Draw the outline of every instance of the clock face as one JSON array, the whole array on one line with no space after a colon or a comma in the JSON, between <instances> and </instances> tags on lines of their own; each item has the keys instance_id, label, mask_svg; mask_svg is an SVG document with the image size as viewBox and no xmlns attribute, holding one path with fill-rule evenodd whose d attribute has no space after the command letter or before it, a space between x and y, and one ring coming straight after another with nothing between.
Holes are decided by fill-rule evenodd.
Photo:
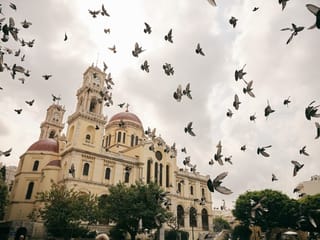
<instances>
[{"instance_id":1,"label":"clock face","mask_svg":"<svg viewBox=\"0 0 320 240\"><path fill-rule=\"evenodd\" d=\"M156 151L155 154L156 159L160 161L161 159L162 161L162 153L160 151Z\"/></svg>"},{"instance_id":2,"label":"clock face","mask_svg":"<svg viewBox=\"0 0 320 240\"><path fill-rule=\"evenodd\" d=\"M98 85L100 84L100 79L98 75L96 74L98 73L94 73L93 76L93 82Z\"/></svg>"}]
</instances>

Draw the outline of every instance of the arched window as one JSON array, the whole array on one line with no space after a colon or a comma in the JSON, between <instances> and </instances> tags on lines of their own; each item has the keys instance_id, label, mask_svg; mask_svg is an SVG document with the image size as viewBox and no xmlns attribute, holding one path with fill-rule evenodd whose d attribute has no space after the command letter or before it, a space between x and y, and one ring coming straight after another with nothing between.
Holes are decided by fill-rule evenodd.
<instances>
[{"instance_id":1,"label":"arched window","mask_svg":"<svg viewBox=\"0 0 320 240\"><path fill-rule=\"evenodd\" d=\"M97 104L97 100L94 98L92 98L90 104L89 111L92 112L96 113L97 111L97 106L96 108Z\"/></svg>"},{"instance_id":2,"label":"arched window","mask_svg":"<svg viewBox=\"0 0 320 240\"><path fill-rule=\"evenodd\" d=\"M184 227L184 210L182 206L180 205L178 205L177 208L177 214L178 228L180 227Z\"/></svg>"},{"instance_id":3,"label":"arched window","mask_svg":"<svg viewBox=\"0 0 320 240\"><path fill-rule=\"evenodd\" d=\"M49 134L49 138L54 138L55 136L55 131L53 130L51 130Z\"/></svg>"},{"instance_id":4,"label":"arched window","mask_svg":"<svg viewBox=\"0 0 320 240\"><path fill-rule=\"evenodd\" d=\"M117 138L117 142L121 142L121 132L118 132Z\"/></svg>"},{"instance_id":5,"label":"arched window","mask_svg":"<svg viewBox=\"0 0 320 240\"><path fill-rule=\"evenodd\" d=\"M111 134L109 134L109 138L108 145L109 147L111 143Z\"/></svg>"},{"instance_id":6,"label":"arched window","mask_svg":"<svg viewBox=\"0 0 320 240\"><path fill-rule=\"evenodd\" d=\"M159 185L162 186L162 178L163 166L160 162L159 169Z\"/></svg>"},{"instance_id":7,"label":"arched window","mask_svg":"<svg viewBox=\"0 0 320 240\"><path fill-rule=\"evenodd\" d=\"M126 171L125 174L125 183L129 183L130 172L128 171Z\"/></svg>"},{"instance_id":8,"label":"arched window","mask_svg":"<svg viewBox=\"0 0 320 240\"><path fill-rule=\"evenodd\" d=\"M123 137L122 142L125 143L125 141L126 133L124 131L123 134L122 139Z\"/></svg>"},{"instance_id":9,"label":"arched window","mask_svg":"<svg viewBox=\"0 0 320 240\"><path fill-rule=\"evenodd\" d=\"M158 183L158 164L159 163L155 162L154 167L154 182L157 183Z\"/></svg>"},{"instance_id":10,"label":"arched window","mask_svg":"<svg viewBox=\"0 0 320 240\"><path fill-rule=\"evenodd\" d=\"M209 230L208 217L208 213L206 209L202 209L201 213L202 223L202 229L205 230Z\"/></svg>"},{"instance_id":11,"label":"arched window","mask_svg":"<svg viewBox=\"0 0 320 240\"><path fill-rule=\"evenodd\" d=\"M193 207L191 207L189 213L189 223L190 227L197 227L197 212L195 208Z\"/></svg>"},{"instance_id":12,"label":"arched window","mask_svg":"<svg viewBox=\"0 0 320 240\"><path fill-rule=\"evenodd\" d=\"M148 160L147 163L147 180L146 178L148 184L149 182L150 184L151 178L151 164L152 160Z\"/></svg>"},{"instance_id":13,"label":"arched window","mask_svg":"<svg viewBox=\"0 0 320 240\"><path fill-rule=\"evenodd\" d=\"M33 166L32 171L37 171L39 166L39 161L37 160L35 161L34 162Z\"/></svg>"},{"instance_id":14,"label":"arched window","mask_svg":"<svg viewBox=\"0 0 320 240\"><path fill-rule=\"evenodd\" d=\"M83 169L83 176L88 176L89 174L89 167L90 167L89 163L85 163Z\"/></svg>"},{"instance_id":15,"label":"arched window","mask_svg":"<svg viewBox=\"0 0 320 240\"><path fill-rule=\"evenodd\" d=\"M139 139L137 135L135 138L135 145L139 145L138 144Z\"/></svg>"},{"instance_id":16,"label":"arched window","mask_svg":"<svg viewBox=\"0 0 320 240\"><path fill-rule=\"evenodd\" d=\"M169 173L170 175L169 169L170 171L169 165L166 165L166 187L169 187L170 185L170 176Z\"/></svg>"},{"instance_id":17,"label":"arched window","mask_svg":"<svg viewBox=\"0 0 320 240\"><path fill-rule=\"evenodd\" d=\"M193 195L193 186L190 186L190 194Z\"/></svg>"},{"instance_id":18,"label":"arched window","mask_svg":"<svg viewBox=\"0 0 320 240\"><path fill-rule=\"evenodd\" d=\"M111 169L110 168L106 168L105 173L105 179L110 180Z\"/></svg>"},{"instance_id":19,"label":"arched window","mask_svg":"<svg viewBox=\"0 0 320 240\"><path fill-rule=\"evenodd\" d=\"M85 142L88 143L90 143L91 139L91 138L90 134L87 134L85 138Z\"/></svg>"},{"instance_id":20,"label":"arched window","mask_svg":"<svg viewBox=\"0 0 320 240\"><path fill-rule=\"evenodd\" d=\"M130 146L133 147L134 145L134 135L132 133L131 137L131 139Z\"/></svg>"},{"instance_id":21,"label":"arched window","mask_svg":"<svg viewBox=\"0 0 320 240\"><path fill-rule=\"evenodd\" d=\"M205 198L205 190L206 189L202 188L202 198Z\"/></svg>"},{"instance_id":22,"label":"arched window","mask_svg":"<svg viewBox=\"0 0 320 240\"><path fill-rule=\"evenodd\" d=\"M109 139L109 136L106 136L105 144L107 148L108 145Z\"/></svg>"},{"instance_id":23,"label":"arched window","mask_svg":"<svg viewBox=\"0 0 320 240\"><path fill-rule=\"evenodd\" d=\"M178 190L177 190L180 195L181 191L181 183L179 181L178 186Z\"/></svg>"},{"instance_id":24,"label":"arched window","mask_svg":"<svg viewBox=\"0 0 320 240\"><path fill-rule=\"evenodd\" d=\"M28 186L26 194L25 199L31 199L32 194L34 185L34 182L30 182L28 185Z\"/></svg>"}]
</instances>

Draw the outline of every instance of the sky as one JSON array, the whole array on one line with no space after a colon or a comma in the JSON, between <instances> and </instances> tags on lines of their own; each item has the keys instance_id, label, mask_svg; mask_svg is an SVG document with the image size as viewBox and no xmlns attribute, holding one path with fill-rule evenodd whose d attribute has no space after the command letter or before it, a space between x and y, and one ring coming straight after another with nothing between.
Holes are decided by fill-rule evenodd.
<instances>
[{"instance_id":1,"label":"sky","mask_svg":"<svg viewBox=\"0 0 320 240\"><path fill-rule=\"evenodd\" d=\"M18 165L19 158L33 142L39 139L41 123L52 100L51 94L61 96L61 103L66 109L64 121L74 112L76 104L76 90L81 87L83 72L93 64L102 68L105 61L115 84L112 90L114 106L104 108L104 114L109 118L122 110L116 105L125 102L130 104L129 111L137 115L145 127L156 128L156 132L171 146L175 142L178 149L186 147L187 155L178 151L177 162L180 167L184 167L182 163L186 155L191 157L191 163L197 165L197 171L212 178L223 172L229 172L222 184L234 192L230 195L224 195L218 192L212 194L214 206L219 207L225 199L228 208L232 208L237 197L247 191L270 189L280 191L292 198L296 198L292 191L300 182L310 180L311 176L320 174L320 139L315 139L316 133L315 122L320 120L315 118L307 120L304 115L305 108L313 101L320 105L320 75L318 57L320 53L319 43L320 29L306 29L315 23L315 16L309 12L305 5L309 3L320 6L320 0L289 1L283 11L277 0L216 0L217 6L211 6L207 0L188 1L184 0L128 0L82 1L78 0L12 1L17 7L16 11L9 7L10 1L3 0L1 17L14 18L19 29L19 37L29 41L35 39L34 48L22 47L11 38L7 43L0 42L0 46L18 50L25 54L25 61L5 53L4 62L11 66L15 63L30 70L31 76L23 84L17 79L13 80L8 71L0 72L0 131L0 150L13 149L10 157L0 157L0 161L7 165ZM234 72L245 66L245 81L252 81L255 98L243 93L244 80L235 81ZM233 164L225 163L222 167L216 162L212 165L207 164L214 155L221 140L223 156L232 156ZM174 100L173 95L179 84L184 88L190 82L192 100L184 96L181 102ZM295 36L290 43L286 43L292 32L279 29L290 27L292 23L306 28ZM110 16L92 18L87 9L100 10L103 3ZM256 153L257 147L272 145L267 151L271 157L264 157ZM298 161L305 166L293 178L293 165L290 160ZM174 68L174 75L167 76L161 66L169 62ZM136 58L131 53L136 42L145 50ZM189 122L193 122L194 137L185 133L184 128ZM266 118L263 113L268 101L275 111ZM149 73L142 71L139 66L147 59L151 68ZM239 110L235 110L232 105L235 93L241 101ZM152 27L152 33L147 35L143 32L145 21ZM20 24L25 19L33 24L27 29L22 28ZM195 51L198 42L206 56L197 55ZM173 43L163 40L172 28ZM229 22L231 15L238 19L235 29ZM310 156L300 155L299 151L304 145ZM53 74L47 82L42 78L43 74ZM291 103L286 107L282 102L290 96ZM255 123L248 119L251 114L257 114ZM30 107L24 101L35 99L34 105ZM231 118L225 116L229 108L234 113ZM273 172L279 180L272 182L271 177ZM109 50L114 44L117 50L116 54ZM23 108L19 116L13 109ZM239 150L242 145L248 146L245 152ZM110 34L103 33L105 28L110 28ZM66 32L69 40L63 41ZM258 7L258 11L252 11L254 7Z\"/></svg>"}]
</instances>

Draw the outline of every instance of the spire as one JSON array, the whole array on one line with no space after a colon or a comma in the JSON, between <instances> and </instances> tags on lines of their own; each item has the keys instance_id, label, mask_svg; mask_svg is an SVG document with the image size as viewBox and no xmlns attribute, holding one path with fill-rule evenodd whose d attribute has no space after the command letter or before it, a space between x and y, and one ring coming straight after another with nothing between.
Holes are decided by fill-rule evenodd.
<instances>
[{"instance_id":1,"label":"spire","mask_svg":"<svg viewBox=\"0 0 320 240\"><path fill-rule=\"evenodd\" d=\"M128 107L130 106L128 102L125 107L126 107L126 108L125 112L129 112L128 108L130 108Z\"/></svg>"}]
</instances>

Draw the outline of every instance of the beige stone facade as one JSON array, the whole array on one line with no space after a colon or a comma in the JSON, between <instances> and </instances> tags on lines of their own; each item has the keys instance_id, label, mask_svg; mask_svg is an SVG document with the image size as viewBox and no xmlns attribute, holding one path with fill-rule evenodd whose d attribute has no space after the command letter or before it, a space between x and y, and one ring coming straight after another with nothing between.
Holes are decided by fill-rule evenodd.
<instances>
[{"instance_id":1,"label":"beige stone facade","mask_svg":"<svg viewBox=\"0 0 320 240\"><path fill-rule=\"evenodd\" d=\"M207 188L206 183L209 177L194 173L186 169L179 169L176 162L177 152L174 145L166 143L161 137L146 133L142 123L138 117L127 110L113 116L108 120L102 113L104 103L100 93L104 90L104 81L106 74L96 67L89 67L83 75L82 85L77 92L77 104L74 113L68 116L66 134L62 134L64 127L63 120L65 109L57 101L48 108L45 120L40 127L41 131L39 140L32 144L25 153L21 156L15 177L11 197L11 202L5 220L14 222L21 226L27 226L28 235L40 237L44 234L41 223L30 224L28 216L37 205L35 193L50 189L51 182L64 183L68 186L84 192L90 192L99 196L108 194L108 186L122 182L133 185L138 180L147 183L152 181L157 183L166 191L170 192L169 196L172 204L169 209L179 218L180 229L189 231L191 237L190 214L190 209L195 208L197 213L196 218L197 225L193 229L195 240L200 234L207 233L212 227L212 202L211 195ZM68 170L73 167L75 171L73 176ZM199 204L201 198L205 198L205 204Z\"/></svg>"}]
</instances>

